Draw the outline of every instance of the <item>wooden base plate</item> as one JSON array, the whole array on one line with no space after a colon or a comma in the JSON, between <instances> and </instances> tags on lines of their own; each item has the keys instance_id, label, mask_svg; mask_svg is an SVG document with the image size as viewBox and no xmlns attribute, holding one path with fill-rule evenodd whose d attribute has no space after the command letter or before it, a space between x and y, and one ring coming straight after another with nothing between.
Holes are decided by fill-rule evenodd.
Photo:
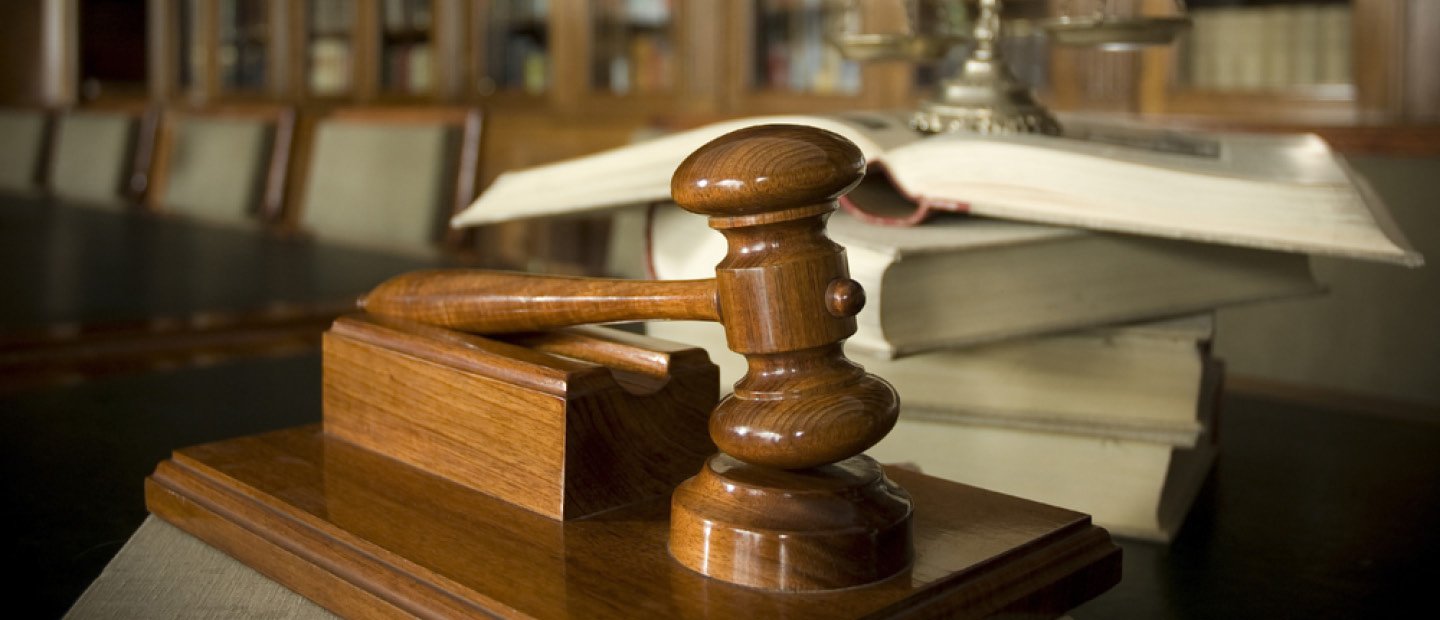
<instances>
[{"instance_id":1,"label":"wooden base plate","mask_svg":"<svg viewBox=\"0 0 1440 620\"><path fill-rule=\"evenodd\" d=\"M911 567L880 583L845 590L798 594L763 591L709 579L682 566L666 553L669 499L659 498L571 522L550 520L323 434L318 425L186 448L161 464L145 485L149 510L334 612L353 617L452 617L482 615L547 618L726 617L832 618L910 613L923 616L982 617L1006 611L1056 616L1112 587L1120 577L1120 552L1103 529L1094 527L1085 515L901 470L886 472L913 496L915 560Z\"/></svg>"}]
</instances>

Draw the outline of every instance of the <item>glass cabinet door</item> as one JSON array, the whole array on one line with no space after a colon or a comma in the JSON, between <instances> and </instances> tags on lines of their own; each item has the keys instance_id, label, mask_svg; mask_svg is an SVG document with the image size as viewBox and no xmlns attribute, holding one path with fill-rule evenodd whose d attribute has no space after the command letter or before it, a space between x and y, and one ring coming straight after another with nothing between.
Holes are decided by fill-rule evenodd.
<instances>
[{"instance_id":1,"label":"glass cabinet door","mask_svg":"<svg viewBox=\"0 0 1440 620\"><path fill-rule=\"evenodd\" d=\"M1282 3L1234 2L1220 3L1199 1L1189 2L1193 27L1177 65L1177 86L1199 90L1246 92L1310 90L1317 93L1329 89L1343 95L1352 81L1351 29L1351 7L1349 2L1316 0Z\"/></svg>"},{"instance_id":2,"label":"glass cabinet door","mask_svg":"<svg viewBox=\"0 0 1440 620\"><path fill-rule=\"evenodd\" d=\"M355 54L354 43L354 28L356 8L354 0L311 0L306 8L304 53L306 61L306 86L309 94L316 96L340 96L349 94L353 91Z\"/></svg>"},{"instance_id":3,"label":"glass cabinet door","mask_svg":"<svg viewBox=\"0 0 1440 620\"><path fill-rule=\"evenodd\" d=\"M435 84L434 4L432 0L382 0L380 5L379 36L379 87L382 92L407 95L424 95L432 92Z\"/></svg>"},{"instance_id":4,"label":"glass cabinet door","mask_svg":"<svg viewBox=\"0 0 1440 620\"><path fill-rule=\"evenodd\" d=\"M821 95L857 95L861 89L861 68L859 63L844 59L838 49L828 43L827 32L837 28L843 19L844 4L820 0L754 0L753 47L751 51L750 85L758 91Z\"/></svg>"},{"instance_id":5,"label":"glass cabinet door","mask_svg":"<svg viewBox=\"0 0 1440 620\"><path fill-rule=\"evenodd\" d=\"M592 48L589 57L589 82L593 92L620 95L636 94L641 95L671 93L677 88L678 52L674 1L668 0L600 0L593 4L590 22Z\"/></svg>"},{"instance_id":6,"label":"glass cabinet door","mask_svg":"<svg viewBox=\"0 0 1440 620\"><path fill-rule=\"evenodd\" d=\"M537 95L547 92L551 88L552 64L550 45L550 9L548 0L489 0L476 3L477 65L475 84L476 93L483 96L499 93L521 93Z\"/></svg>"},{"instance_id":7,"label":"glass cabinet door","mask_svg":"<svg viewBox=\"0 0 1440 620\"><path fill-rule=\"evenodd\" d=\"M220 92L225 93L262 93L267 90L270 78L271 23L268 0L219 0L216 17L217 35L216 57Z\"/></svg>"}]
</instances>

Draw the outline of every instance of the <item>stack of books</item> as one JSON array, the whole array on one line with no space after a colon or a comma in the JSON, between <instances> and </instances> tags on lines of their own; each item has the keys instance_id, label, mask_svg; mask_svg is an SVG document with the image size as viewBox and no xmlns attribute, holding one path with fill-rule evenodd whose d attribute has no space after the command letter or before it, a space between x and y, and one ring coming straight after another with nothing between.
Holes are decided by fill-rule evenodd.
<instances>
[{"instance_id":1,"label":"stack of books","mask_svg":"<svg viewBox=\"0 0 1440 620\"><path fill-rule=\"evenodd\" d=\"M1173 537L1215 458L1222 363L1209 354L1215 308L1319 293L1309 269L1309 254L1326 254L1415 265L1420 262L1363 182L1314 136L1191 135L1069 124L1069 137L944 135L917 139L896 115L862 114L839 117L788 117L770 120L816 125L840 133L862 147L873 171L829 221L830 237L846 248L852 277L864 286L868 300L846 354L895 385L901 396L901 419L892 433L868 453L883 462L911 464L930 474L1090 513L1096 522L1120 535L1164 541ZM654 276L665 279L712 278L726 243L703 219L667 204L670 172L696 147L751 120L715 125L573 161L503 176L455 223L463 225L653 201L645 250ZM706 346L728 386L744 373L744 360L727 349L722 329L713 323L650 323L651 335Z\"/></svg>"}]
</instances>

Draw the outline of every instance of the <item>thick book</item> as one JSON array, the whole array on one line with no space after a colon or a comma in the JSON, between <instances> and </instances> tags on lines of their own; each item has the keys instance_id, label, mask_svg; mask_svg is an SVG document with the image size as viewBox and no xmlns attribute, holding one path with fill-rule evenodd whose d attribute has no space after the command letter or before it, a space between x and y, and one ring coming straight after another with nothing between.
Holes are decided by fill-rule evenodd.
<instances>
[{"instance_id":1,"label":"thick book","mask_svg":"<svg viewBox=\"0 0 1440 620\"><path fill-rule=\"evenodd\" d=\"M1168 444L1180 448L1197 448L1204 433L1199 407L1205 389L1219 380L1208 353L1214 323L1210 313L1174 319L1097 328L960 349L943 350L891 361L873 357L851 347L847 352L852 360L896 386L907 419L953 422L1002 428ZM702 346L720 368L722 388L732 385L746 372L745 358L727 349L723 329L716 324L697 322L653 322L645 327L651 336Z\"/></svg>"},{"instance_id":2,"label":"thick book","mask_svg":"<svg viewBox=\"0 0 1440 620\"><path fill-rule=\"evenodd\" d=\"M871 226L841 212L830 218L829 235L846 249L851 276L866 289L867 306L857 317L858 331L849 341L849 347L883 358L1096 326L1192 314L1224 306L1317 292L1305 255L948 215L920 227L900 228ZM722 235L708 228L705 219L664 205L652 211L650 258L654 275L662 279L710 278L726 250Z\"/></svg>"},{"instance_id":3,"label":"thick book","mask_svg":"<svg viewBox=\"0 0 1440 620\"><path fill-rule=\"evenodd\" d=\"M1096 523L1118 536L1168 542L1176 535L1212 467L1219 446L1216 441L1218 381L1208 385L1199 405L1204 432L1193 448L1178 447L1170 443L1026 430L948 420L916 408L904 407L895 429L866 453L884 463L906 464L934 476L1088 513ZM1224 373L1218 368L1212 376Z\"/></svg>"},{"instance_id":4,"label":"thick book","mask_svg":"<svg viewBox=\"0 0 1440 620\"><path fill-rule=\"evenodd\" d=\"M670 180L680 161L709 140L741 127L771 123L805 124L836 132L856 143L872 166L870 190L847 201L850 208L895 223L916 223L935 211L955 211L1011 220L1304 253L1332 255L1418 265L1423 261L1404 239L1375 193L1318 136L1306 135L1186 134L1131 125L1068 120L1064 137L1032 135L994 136L954 133L923 137L908 129L902 113L868 112L833 116L777 116L726 121L576 159L504 174L452 223L460 227L530 217L551 216L670 200ZM873 187L883 179L888 192Z\"/></svg>"}]
</instances>

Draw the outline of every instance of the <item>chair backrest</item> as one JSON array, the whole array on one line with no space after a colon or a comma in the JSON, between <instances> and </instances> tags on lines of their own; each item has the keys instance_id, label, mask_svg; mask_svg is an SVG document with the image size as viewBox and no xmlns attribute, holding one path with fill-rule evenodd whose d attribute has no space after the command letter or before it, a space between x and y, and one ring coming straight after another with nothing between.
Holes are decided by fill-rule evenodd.
<instances>
[{"instance_id":1,"label":"chair backrest","mask_svg":"<svg viewBox=\"0 0 1440 620\"><path fill-rule=\"evenodd\" d=\"M320 238L400 249L457 249L467 235L447 228L448 219L475 198L481 133L481 113L474 107L375 107L371 108L339 108L307 116L301 150L305 165L303 182L296 185L291 219L303 230Z\"/></svg>"},{"instance_id":2,"label":"chair backrest","mask_svg":"<svg viewBox=\"0 0 1440 620\"><path fill-rule=\"evenodd\" d=\"M47 189L58 198L114 207L123 207L133 203L144 194L148 180L149 162L153 146L153 134L159 109L136 105L129 107L67 110L57 116L48 169Z\"/></svg>"},{"instance_id":3,"label":"chair backrest","mask_svg":"<svg viewBox=\"0 0 1440 620\"><path fill-rule=\"evenodd\" d=\"M294 107L277 105L231 106L167 110L161 120L146 205L150 210L179 213L217 221L270 224L277 223L283 212L295 131L296 113Z\"/></svg>"},{"instance_id":4,"label":"chair backrest","mask_svg":"<svg viewBox=\"0 0 1440 620\"><path fill-rule=\"evenodd\" d=\"M508 109L488 112L480 186L485 187L502 173L594 153L630 143L648 122L637 118L625 123L613 120L559 119L542 111ZM474 230L477 245L488 262L504 268L593 275L639 274L637 270L607 264L607 216L557 219L541 218L492 224Z\"/></svg>"},{"instance_id":5,"label":"chair backrest","mask_svg":"<svg viewBox=\"0 0 1440 620\"><path fill-rule=\"evenodd\" d=\"M0 190L11 192L31 192L39 189L50 122L50 114L44 109L0 108L0 162Z\"/></svg>"}]
</instances>

